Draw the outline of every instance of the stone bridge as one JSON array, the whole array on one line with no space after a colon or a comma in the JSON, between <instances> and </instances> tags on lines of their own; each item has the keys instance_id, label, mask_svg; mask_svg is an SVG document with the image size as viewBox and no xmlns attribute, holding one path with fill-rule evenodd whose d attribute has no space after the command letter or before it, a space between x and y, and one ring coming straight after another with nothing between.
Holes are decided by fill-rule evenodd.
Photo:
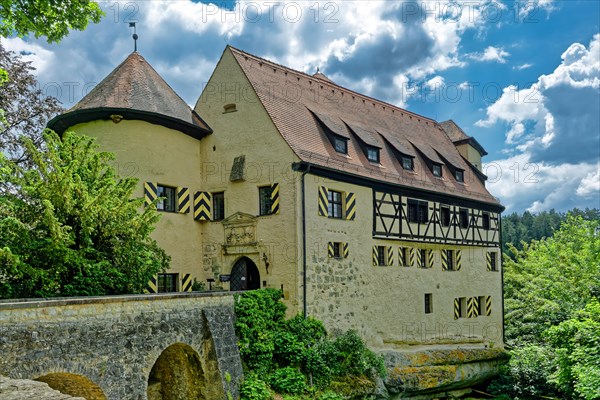
<instances>
[{"instance_id":1,"label":"stone bridge","mask_svg":"<svg viewBox=\"0 0 600 400\"><path fill-rule=\"evenodd\" d=\"M0 302L0 374L13 378L38 380L63 393L92 400L159 400L238 399L238 386L243 373L233 326L234 312L234 297L229 293L180 293L156 295L143 295Z\"/></svg>"}]
</instances>

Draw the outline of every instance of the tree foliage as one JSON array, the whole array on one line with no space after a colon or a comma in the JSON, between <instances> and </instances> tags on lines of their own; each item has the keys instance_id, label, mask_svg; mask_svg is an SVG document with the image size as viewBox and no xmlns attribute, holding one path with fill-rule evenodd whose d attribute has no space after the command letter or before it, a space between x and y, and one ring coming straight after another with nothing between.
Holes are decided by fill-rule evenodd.
<instances>
[{"instance_id":1,"label":"tree foliage","mask_svg":"<svg viewBox=\"0 0 600 400\"><path fill-rule=\"evenodd\" d=\"M19 166L0 155L0 179L12 189L0 198L0 298L69 296L84 295L103 295L141 292L152 276L168 267L169 258L149 236L159 217L154 207L143 208L143 199L131 199L137 184L135 178L120 179L108 162L112 160L112 155L98 151L93 139L65 132L62 140L52 131L44 135L46 150L42 151L29 139L25 139L25 147L32 161L32 167Z\"/></svg>"},{"instance_id":2,"label":"tree foliage","mask_svg":"<svg viewBox=\"0 0 600 400\"><path fill-rule=\"evenodd\" d=\"M43 36L47 38L48 42L58 42L68 34L70 30L84 30L90 22L98 23L103 15L101 8L96 2L85 0L0 0L0 36L6 37L15 36L23 37L32 34L37 38Z\"/></svg>"},{"instance_id":3,"label":"tree foliage","mask_svg":"<svg viewBox=\"0 0 600 400\"><path fill-rule=\"evenodd\" d=\"M21 57L15 53L7 50L0 43L0 68L5 69L8 74L7 79L1 90L0 99L0 110L4 110L5 121L0 122L0 149L12 160L18 163L28 161L27 154L23 145L23 138L29 138L38 149L43 144L42 133L49 119L63 110L57 99L43 95L33 74L34 69L29 62L23 61Z\"/></svg>"}]
</instances>

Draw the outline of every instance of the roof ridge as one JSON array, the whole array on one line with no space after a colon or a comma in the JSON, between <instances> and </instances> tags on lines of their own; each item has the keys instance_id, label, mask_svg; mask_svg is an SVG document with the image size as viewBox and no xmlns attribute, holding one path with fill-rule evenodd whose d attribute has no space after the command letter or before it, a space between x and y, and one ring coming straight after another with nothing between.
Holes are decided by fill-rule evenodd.
<instances>
[{"instance_id":1,"label":"roof ridge","mask_svg":"<svg viewBox=\"0 0 600 400\"><path fill-rule=\"evenodd\" d=\"M434 119L422 115L405 109L393 104L387 102L358 92L340 85L330 80L325 80L307 73L300 71L294 69L264 58L247 52L229 45L226 46L232 50L241 54L255 59L255 60L264 62L290 72L301 75L309 79L317 80L330 86L338 88L339 90L347 92L367 100L376 102L383 106L392 108L403 113L409 114L413 116L427 120L435 124L440 130L439 122Z\"/></svg>"}]
</instances>

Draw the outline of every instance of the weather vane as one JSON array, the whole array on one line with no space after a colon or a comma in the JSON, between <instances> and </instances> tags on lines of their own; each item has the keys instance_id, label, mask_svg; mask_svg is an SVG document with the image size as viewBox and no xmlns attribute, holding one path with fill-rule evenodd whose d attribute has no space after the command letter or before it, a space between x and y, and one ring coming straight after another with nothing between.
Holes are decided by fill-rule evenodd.
<instances>
[{"instance_id":1,"label":"weather vane","mask_svg":"<svg viewBox=\"0 0 600 400\"><path fill-rule=\"evenodd\" d=\"M133 27L134 28L134 32L132 38L133 36L134 42L134 51L137 52L137 42L138 36L136 32L136 22L129 22L129 27Z\"/></svg>"}]
</instances>

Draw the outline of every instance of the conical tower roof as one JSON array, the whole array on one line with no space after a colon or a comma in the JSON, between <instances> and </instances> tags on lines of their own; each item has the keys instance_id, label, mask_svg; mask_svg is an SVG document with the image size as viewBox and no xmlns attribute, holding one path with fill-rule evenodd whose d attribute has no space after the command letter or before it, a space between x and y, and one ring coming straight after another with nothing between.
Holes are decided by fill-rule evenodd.
<instances>
[{"instance_id":1,"label":"conical tower roof","mask_svg":"<svg viewBox=\"0 0 600 400\"><path fill-rule=\"evenodd\" d=\"M176 129L199 139L213 132L210 128L195 111L190 108L139 53L133 52L117 67L80 101L73 107L65 113L56 117L48 123L49 127L60 133L72 126L79 123L102 119L108 119L115 115L128 119L142 120Z\"/></svg>"}]
</instances>

